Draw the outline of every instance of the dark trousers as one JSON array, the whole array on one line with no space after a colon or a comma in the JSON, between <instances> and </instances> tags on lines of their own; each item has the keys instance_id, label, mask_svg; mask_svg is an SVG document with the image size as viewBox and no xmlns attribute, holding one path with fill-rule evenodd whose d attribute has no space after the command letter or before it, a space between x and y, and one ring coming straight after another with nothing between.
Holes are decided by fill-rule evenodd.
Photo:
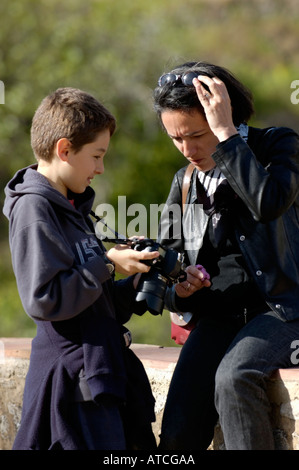
<instances>
[{"instance_id":1,"label":"dark trousers","mask_svg":"<svg viewBox=\"0 0 299 470\"><path fill-rule=\"evenodd\" d=\"M274 449L274 440L269 416L270 406L266 392L268 377L279 368L295 367L291 360L293 351L292 342L299 339L299 321L285 322L280 320L271 312L264 312L256 316L244 326L238 319L223 317L205 317L200 320L183 347L170 386L162 423L160 449L167 450L206 450L213 439L215 425L219 417L227 450L237 450Z\"/></svg>"}]
</instances>

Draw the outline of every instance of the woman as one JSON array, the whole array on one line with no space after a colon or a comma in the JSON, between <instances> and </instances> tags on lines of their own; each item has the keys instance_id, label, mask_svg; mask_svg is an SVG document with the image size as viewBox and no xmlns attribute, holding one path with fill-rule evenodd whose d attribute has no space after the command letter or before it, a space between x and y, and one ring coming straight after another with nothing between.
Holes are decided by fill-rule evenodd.
<instances>
[{"instance_id":1,"label":"woman","mask_svg":"<svg viewBox=\"0 0 299 470\"><path fill-rule=\"evenodd\" d=\"M275 449L269 416L270 404L266 392L268 379L276 369L291 367L291 342L299 336L299 244L298 240L299 202L299 137L293 130L285 128L257 129L246 125L254 111L251 93L228 71L218 66L201 62L188 62L161 76L154 92L154 104L162 126L178 149L194 167L180 230L178 218L171 218L170 207L182 204L182 181L186 168L180 169L174 177L160 225L159 242L185 252L188 264L203 264L210 275L211 285L195 292L188 298L178 298L174 291L168 303L169 309L179 312L190 311L197 315L197 324L183 347L170 387L163 419L160 445L160 449L207 449L213 437L214 427L219 417L227 449Z\"/></svg>"}]
</instances>

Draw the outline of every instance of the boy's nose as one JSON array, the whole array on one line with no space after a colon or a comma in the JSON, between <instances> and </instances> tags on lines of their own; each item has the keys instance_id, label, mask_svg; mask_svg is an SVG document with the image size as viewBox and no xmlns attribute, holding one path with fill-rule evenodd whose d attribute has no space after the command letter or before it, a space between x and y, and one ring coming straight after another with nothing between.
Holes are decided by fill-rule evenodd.
<instances>
[{"instance_id":1,"label":"boy's nose","mask_svg":"<svg viewBox=\"0 0 299 470\"><path fill-rule=\"evenodd\" d=\"M104 168L104 164L103 159L100 159L96 167L96 174L103 174L105 169Z\"/></svg>"}]
</instances>

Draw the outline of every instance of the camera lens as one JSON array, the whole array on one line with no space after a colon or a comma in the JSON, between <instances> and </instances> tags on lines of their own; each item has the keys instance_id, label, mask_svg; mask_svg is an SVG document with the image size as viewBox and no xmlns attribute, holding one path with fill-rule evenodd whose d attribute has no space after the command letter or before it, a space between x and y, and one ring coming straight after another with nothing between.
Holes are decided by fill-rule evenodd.
<instances>
[{"instance_id":1,"label":"camera lens","mask_svg":"<svg viewBox=\"0 0 299 470\"><path fill-rule=\"evenodd\" d=\"M157 315L163 313L165 291L167 286L167 280L158 270L154 270L142 275L139 282L138 287L138 292L136 297L136 301L146 303L146 307L152 315Z\"/></svg>"}]
</instances>

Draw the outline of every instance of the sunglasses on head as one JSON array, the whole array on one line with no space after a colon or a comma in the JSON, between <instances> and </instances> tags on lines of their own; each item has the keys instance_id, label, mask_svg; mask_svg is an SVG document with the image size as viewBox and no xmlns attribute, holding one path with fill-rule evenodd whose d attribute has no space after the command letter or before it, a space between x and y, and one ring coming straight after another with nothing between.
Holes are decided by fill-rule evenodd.
<instances>
[{"instance_id":1,"label":"sunglasses on head","mask_svg":"<svg viewBox=\"0 0 299 470\"><path fill-rule=\"evenodd\" d=\"M167 84L169 84L173 85L179 82L186 86L193 86L193 79L198 77L198 73L197 72L189 71L191 72L187 72L182 75L178 75L173 73L168 73L164 74L160 77L158 81L158 85L161 87Z\"/></svg>"}]
</instances>

